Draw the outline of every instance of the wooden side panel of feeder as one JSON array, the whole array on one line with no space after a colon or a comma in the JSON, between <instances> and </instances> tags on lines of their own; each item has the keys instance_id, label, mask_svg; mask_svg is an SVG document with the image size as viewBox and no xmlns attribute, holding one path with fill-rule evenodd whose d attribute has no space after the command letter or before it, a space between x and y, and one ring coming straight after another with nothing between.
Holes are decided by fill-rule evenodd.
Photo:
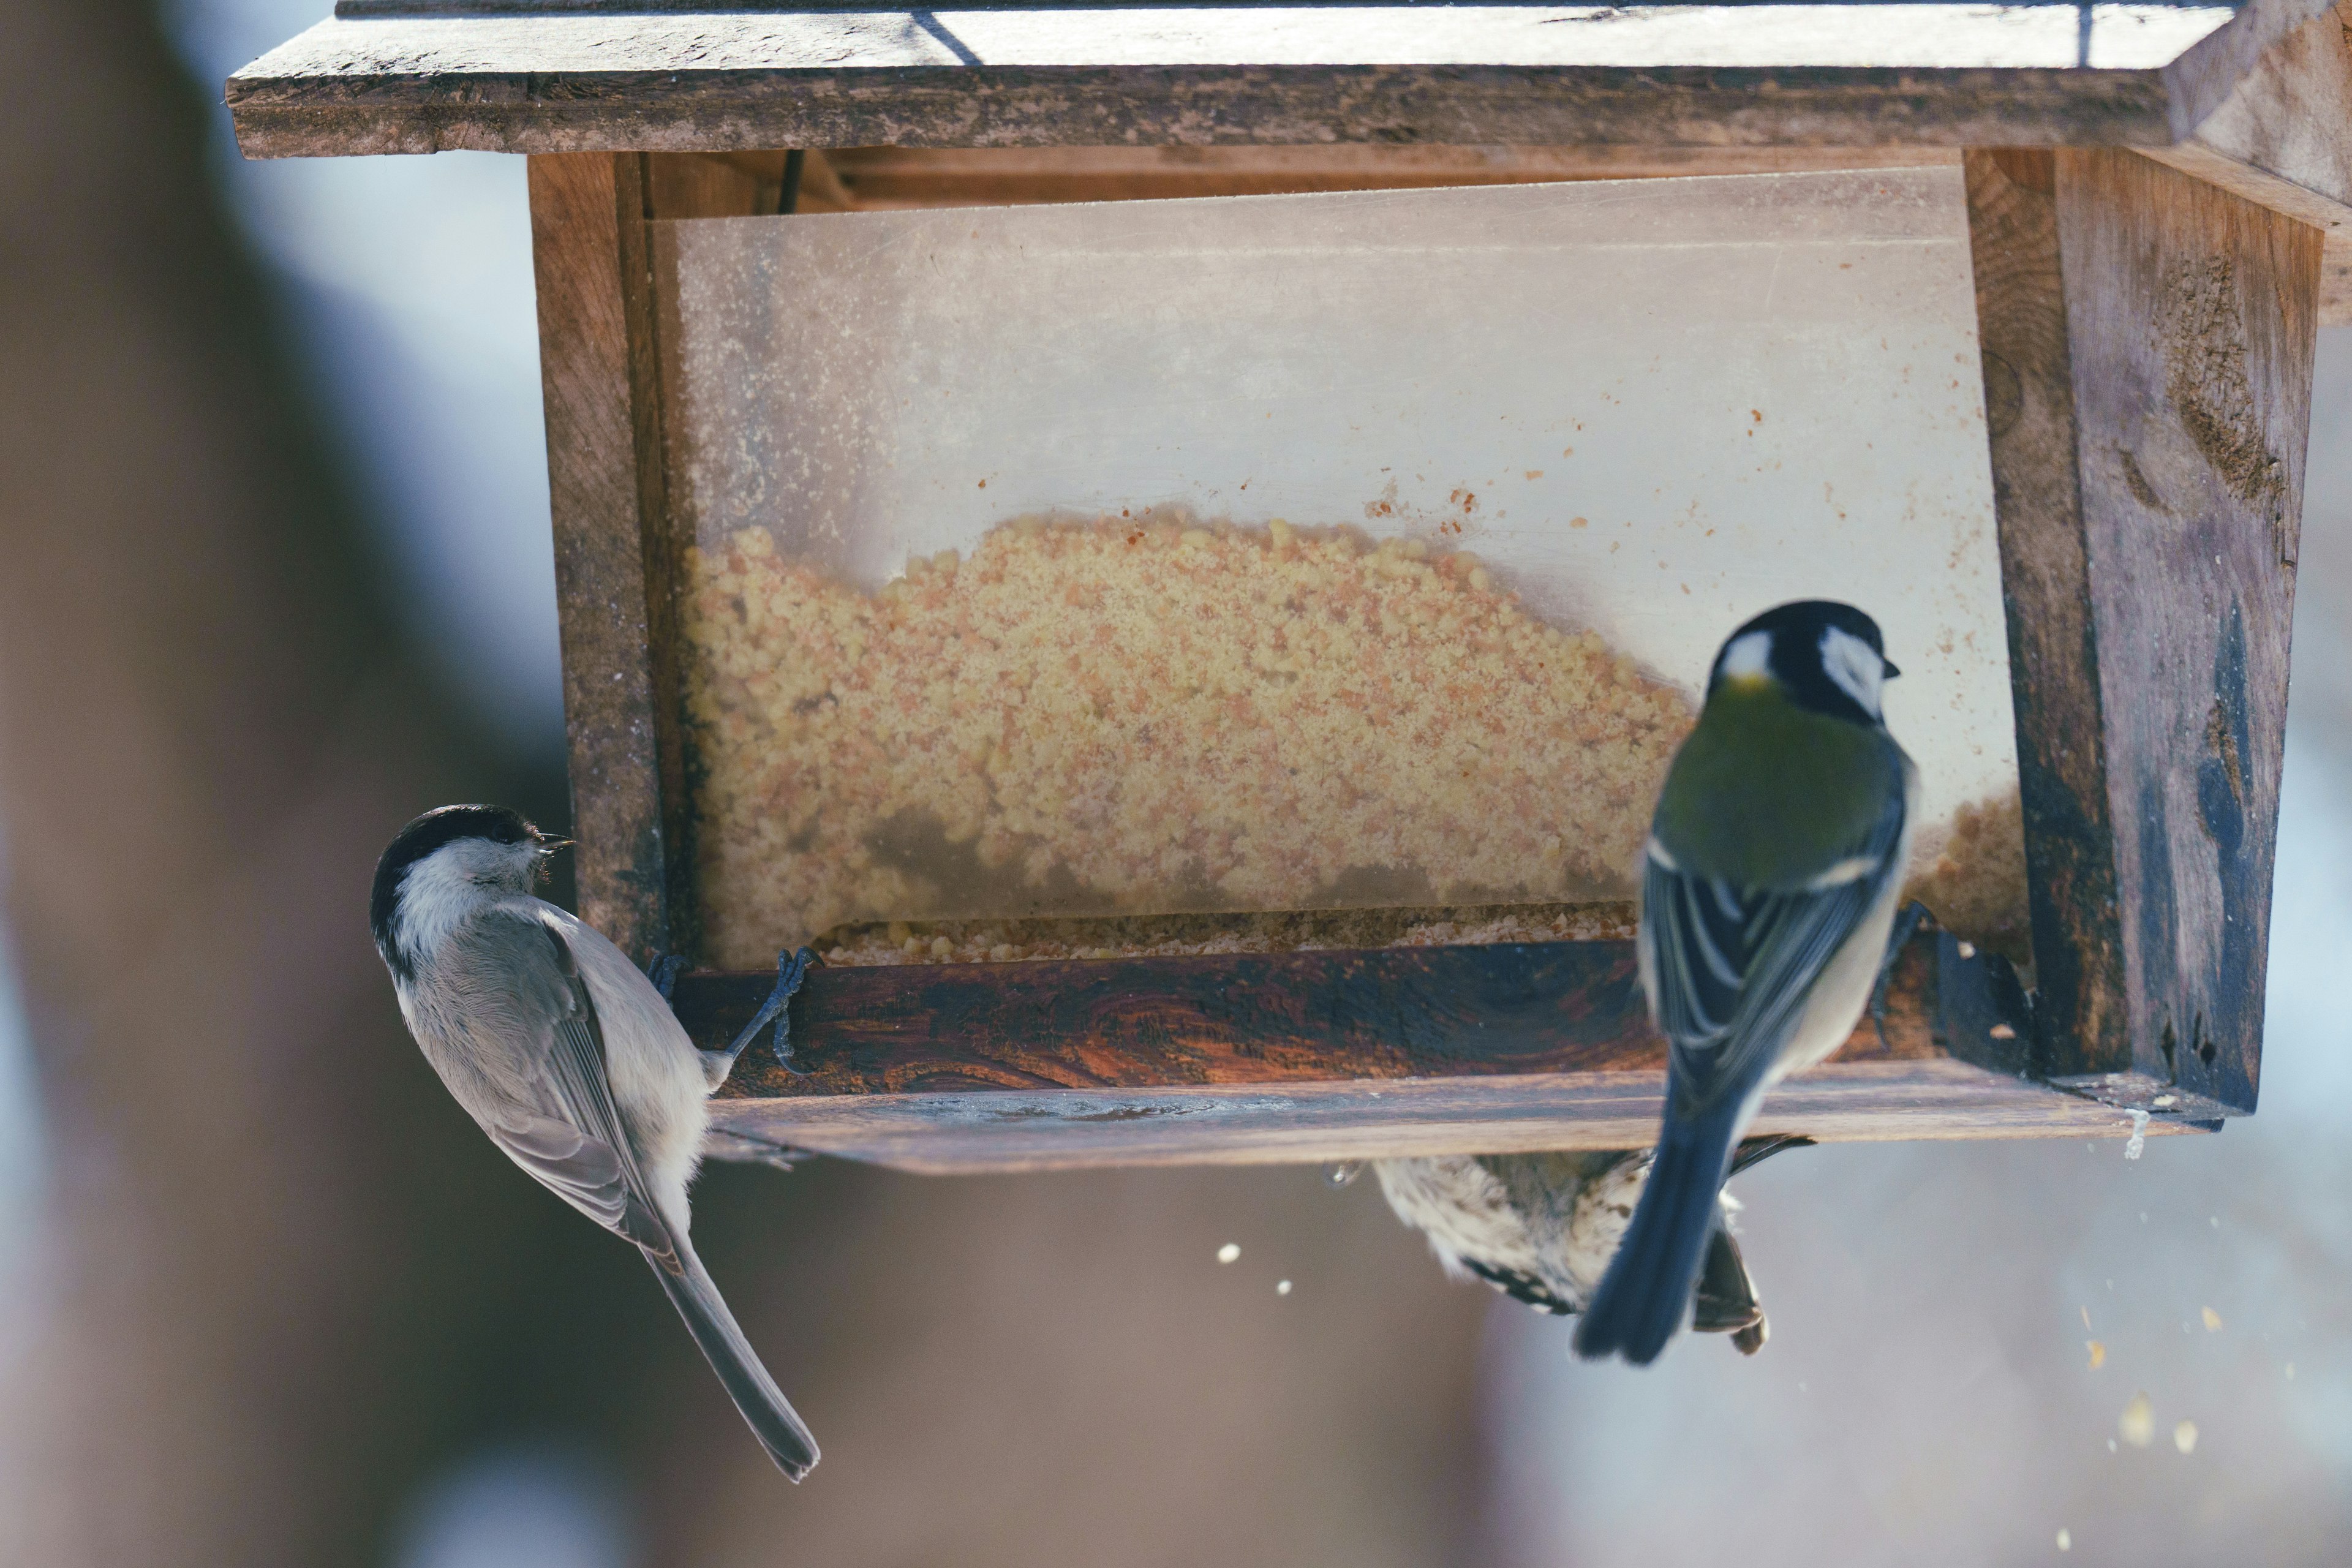
<instances>
[{"instance_id":1,"label":"wooden side panel of feeder","mask_svg":"<svg viewBox=\"0 0 2352 1568\"><path fill-rule=\"evenodd\" d=\"M677 545L669 528L657 367L656 321L647 225L654 217L729 216L773 209L781 182L782 153L703 157L591 153L532 156L528 163L530 205L581 914L641 962L653 953L693 952L692 823L685 784L674 587Z\"/></svg>"},{"instance_id":2,"label":"wooden side panel of feeder","mask_svg":"<svg viewBox=\"0 0 2352 1568\"><path fill-rule=\"evenodd\" d=\"M2150 154L2199 178L2320 229L2325 237L2319 311L2322 325L2352 325L2352 0L2290 33L2255 63L2219 108L2200 122L2193 139Z\"/></svg>"},{"instance_id":3,"label":"wooden side panel of feeder","mask_svg":"<svg viewBox=\"0 0 2352 1568\"><path fill-rule=\"evenodd\" d=\"M2014 671L2038 986L2036 1068L2116 1103L2198 1115L2252 1111L2258 1086L2266 938L2286 694L2288 637L2323 239L2320 230L2136 153L2063 151L1970 153L1968 175L1993 469Z\"/></svg>"}]
</instances>

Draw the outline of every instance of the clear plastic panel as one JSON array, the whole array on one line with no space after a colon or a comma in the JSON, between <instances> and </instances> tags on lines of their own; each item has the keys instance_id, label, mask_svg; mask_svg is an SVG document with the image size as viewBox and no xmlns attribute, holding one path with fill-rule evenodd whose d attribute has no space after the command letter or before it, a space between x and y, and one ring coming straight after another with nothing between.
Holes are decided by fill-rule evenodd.
<instances>
[{"instance_id":1,"label":"clear plastic panel","mask_svg":"<svg viewBox=\"0 0 2352 1568\"><path fill-rule=\"evenodd\" d=\"M684 600L703 916L711 957L745 966L840 921L1623 899L1654 796L1719 640L1744 617L1789 597L1840 596L1876 616L1906 675L1889 690L1889 721L1925 774L1922 875L1942 910L1992 939L2023 931L2013 732L1961 176L1938 169L672 222L657 228L673 509L690 535Z\"/></svg>"}]
</instances>

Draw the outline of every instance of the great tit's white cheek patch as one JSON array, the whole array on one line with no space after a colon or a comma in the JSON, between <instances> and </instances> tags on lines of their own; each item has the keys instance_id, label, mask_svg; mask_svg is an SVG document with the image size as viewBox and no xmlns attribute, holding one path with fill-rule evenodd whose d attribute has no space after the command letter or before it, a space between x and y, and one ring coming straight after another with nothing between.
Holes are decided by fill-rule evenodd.
<instances>
[{"instance_id":1,"label":"great tit's white cheek patch","mask_svg":"<svg viewBox=\"0 0 2352 1568\"><path fill-rule=\"evenodd\" d=\"M1732 681L1750 681L1769 679L1773 634L1765 629L1738 636L1724 648L1719 664L1720 679Z\"/></svg>"},{"instance_id":2,"label":"great tit's white cheek patch","mask_svg":"<svg viewBox=\"0 0 2352 1568\"><path fill-rule=\"evenodd\" d=\"M1881 654L1859 637L1833 626L1824 632L1820 650L1825 674L1874 718L1879 717L1885 661Z\"/></svg>"}]
</instances>

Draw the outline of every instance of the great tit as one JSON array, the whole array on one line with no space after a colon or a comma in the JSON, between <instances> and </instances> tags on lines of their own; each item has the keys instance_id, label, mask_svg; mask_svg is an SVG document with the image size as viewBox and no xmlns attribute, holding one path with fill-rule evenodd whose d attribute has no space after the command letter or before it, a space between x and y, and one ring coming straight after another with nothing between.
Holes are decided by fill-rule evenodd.
<instances>
[{"instance_id":1,"label":"great tit","mask_svg":"<svg viewBox=\"0 0 2352 1568\"><path fill-rule=\"evenodd\" d=\"M1654 1021L1670 1045L1666 1095L1654 1163L1624 1238L1578 1327L1574 1349L1588 1359L1620 1354L1637 1365L1651 1363L1685 1320L1732 1151L1772 1084L1828 1057L1849 1036L1868 1003L1885 958L1913 830L1917 770L1882 722L1882 685L1898 673L1871 617L1845 604L1808 600L1767 610L1732 633L1711 667L1702 716L1669 766L1644 850L1638 935L1639 969Z\"/></svg>"},{"instance_id":2,"label":"great tit","mask_svg":"<svg viewBox=\"0 0 2352 1568\"><path fill-rule=\"evenodd\" d=\"M459 1103L513 1163L574 1208L638 1247L763 1447L788 1477L798 1481L819 1458L814 1439L753 1352L688 1242L688 1194L709 1124L706 1098L725 1080L752 1029L722 1052L697 1049L658 990L607 938L530 891L546 856L562 844L505 807L459 805L425 814L396 835L376 868L370 922L405 1020L426 1058Z\"/></svg>"},{"instance_id":3,"label":"great tit","mask_svg":"<svg viewBox=\"0 0 2352 1568\"><path fill-rule=\"evenodd\" d=\"M1475 1277L1538 1310L1564 1316L1582 1311L1615 1253L1653 1166L1650 1151L1396 1158L1374 1163L1382 1192L1401 1221L1424 1233L1448 1274ZM1728 1333L1742 1353L1752 1354L1766 1342L1767 1321L1728 1223L1733 1201L1727 1193L1717 1200L1722 1215L1712 1231L1696 1295L1695 1330ZM1748 1140L1732 1163L1734 1174L1773 1152L1811 1142L1801 1137Z\"/></svg>"}]
</instances>

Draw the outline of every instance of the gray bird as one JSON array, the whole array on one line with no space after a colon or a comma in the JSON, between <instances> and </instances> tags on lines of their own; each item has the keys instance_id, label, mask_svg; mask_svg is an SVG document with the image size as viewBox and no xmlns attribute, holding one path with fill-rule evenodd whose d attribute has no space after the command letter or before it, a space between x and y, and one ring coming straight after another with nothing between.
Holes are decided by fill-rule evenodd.
<instances>
[{"instance_id":1,"label":"gray bird","mask_svg":"<svg viewBox=\"0 0 2352 1568\"><path fill-rule=\"evenodd\" d=\"M726 1079L750 1030L729 1051L703 1052L694 1046L657 989L604 936L531 893L545 858L562 844L502 806L455 805L425 814L403 828L383 855L373 885L370 922L406 1022L427 1060L459 1103L510 1160L570 1205L639 1248L762 1446L789 1478L799 1481L820 1458L814 1438L758 1360L690 1246L688 1194L708 1125L707 1097Z\"/></svg>"},{"instance_id":2,"label":"gray bird","mask_svg":"<svg viewBox=\"0 0 2352 1568\"><path fill-rule=\"evenodd\" d=\"M1405 1224L1423 1232L1448 1274L1475 1277L1529 1307L1558 1315L1578 1314L1589 1303L1619 1247L1652 1168L1652 1151L1401 1158L1378 1161L1374 1169L1391 1208ZM1717 1218L1696 1289L1694 1327L1700 1331L1729 1333L1741 1352L1753 1355L1765 1343L1769 1326L1728 1223L1736 1203L1721 1194ZM1742 1170L1774 1152L1811 1142L1801 1137L1753 1139L1742 1147L1732 1170Z\"/></svg>"}]
</instances>

